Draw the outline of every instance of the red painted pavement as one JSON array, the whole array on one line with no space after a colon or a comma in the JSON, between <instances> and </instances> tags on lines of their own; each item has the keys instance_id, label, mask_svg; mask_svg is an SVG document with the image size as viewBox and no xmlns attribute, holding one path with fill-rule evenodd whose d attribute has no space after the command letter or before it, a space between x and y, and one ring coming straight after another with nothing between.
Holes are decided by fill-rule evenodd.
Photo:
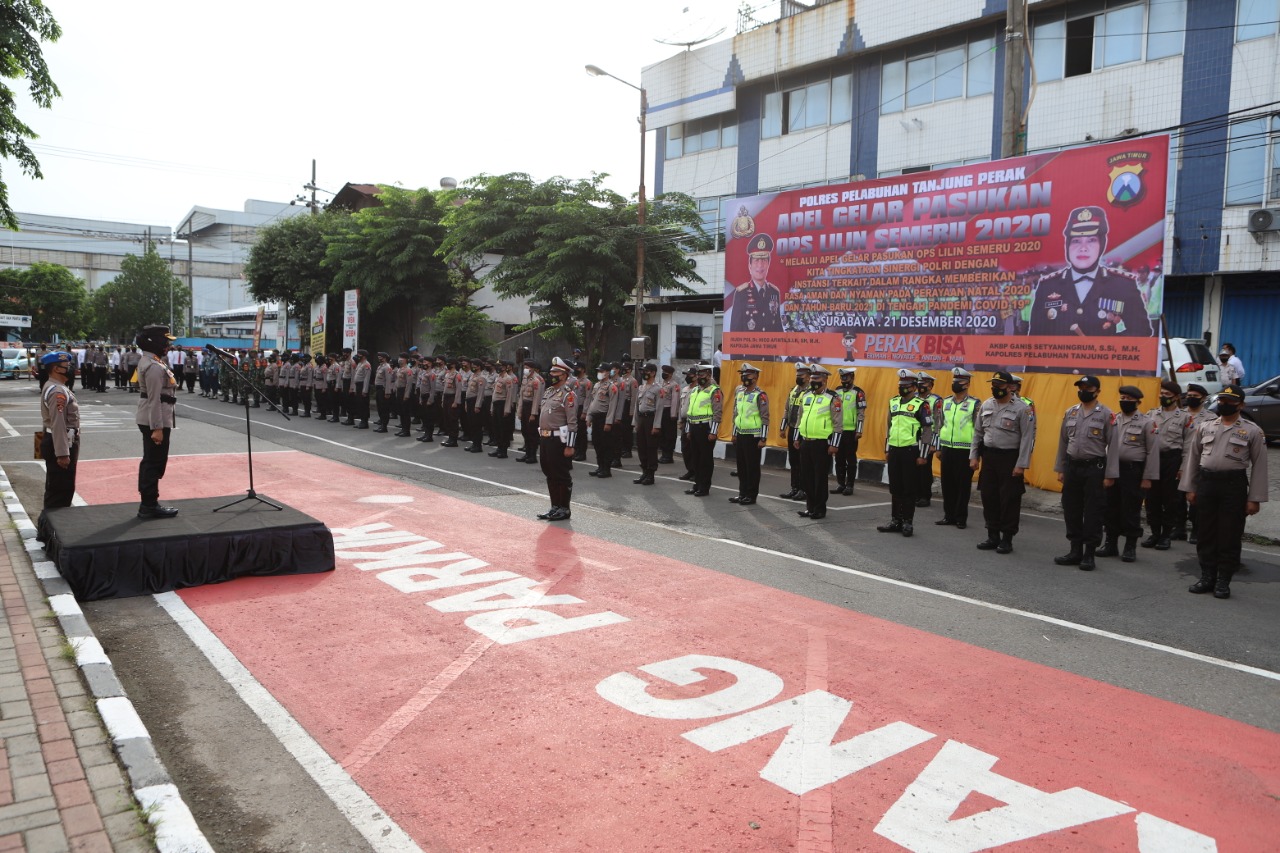
<instances>
[{"instance_id":1,"label":"red painted pavement","mask_svg":"<svg viewBox=\"0 0 1280 853\"><path fill-rule=\"evenodd\" d=\"M333 574L245 580L182 592L185 601L283 705L424 848L523 850L900 850L872 829L949 739L999 757L994 772L1048 792L1079 786L1137 810L1005 847L1009 850L1136 850L1135 812L1146 812L1216 839L1219 850L1273 850L1280 819L1280 737L1247 725L633 549L481 506L299 452L255 459L257 489L339 528L383 521L529 578L556 578L552 594L571 593L586 603L548 608L567 616L614 611L630 621L511 645L493 644L463 623L469 613L439 613L425 603L476 587L404 594L342 559ZM855 703L836 741L901 720L937 737L815 791L797 797L758 775L783 739L779 732L712 754L680 736L715 720L668 720L639 716L596 695L596 684L616 672L643 675L655 696L682 698L727 688L734 678L717 672L695 687L676 687L637 672L639 666L691 654L715 655L750 663L781 675L786 685L774 702L821 688ZM172 459L161 492L169 498L243 494L244 472L237 456ZM135 477L136 462L87 460L80 465L79 492L90 503L111 503ZM1001 805L982 795L972 795L952 819ZM356 501L370 495L405 495L412 503L387 506ZM636 536L662 535L638 526Z\"/></svg>"}]
</instances>

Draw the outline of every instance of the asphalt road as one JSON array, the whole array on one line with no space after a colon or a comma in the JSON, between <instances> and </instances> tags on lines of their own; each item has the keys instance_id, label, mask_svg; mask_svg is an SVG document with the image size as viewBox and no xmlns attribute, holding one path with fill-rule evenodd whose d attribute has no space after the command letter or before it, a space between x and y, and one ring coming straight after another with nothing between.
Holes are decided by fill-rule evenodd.
<instances>
[{"instance_id":1,"label":"asphalt road","mask_svg":"<svg viewBox=\"0 0 1280 853\"><path fill-rule=\"evenodd\" d=\"M719 460L710 498L685 496L680 461L661 468L656 487L636 487L633 461L606 482L586 477L591 466L576 465L572 529L606 540L1191 707L1280 733L1280 682L1229 664L1280 674L1280 548L1246 545L1246 570L1237 576L1229 602L1185 593L1198 572L1192 548L1181 542L1165 553L1143 550L1133 565L1105 559L1093 574L1053 565L1052 556L1066 550L1061 520L1041 511L1025 513L1013 555L999 556L973 548L983 535L977 506L965 531L933 526L939 507L919 510L913 540L874 531L887 516L888 491L875 484L859 484L853 498L833 497L828 518L814 523L795 515L801 505L768 496L749 509L726 502L737 491L727 465ZM365 843L150 598L90 603L85 610L202 827L219 850L360 850ZM546 508L539 468L306 418L288 420L263 408L252 411L254 452L300 450L524 518ZM31 517L39 513L43 471L28 460L39 413L32 383L0 383L0 417L13 435L0 439L0 458ZM244 409L183 393L170 465L182 465L182 454L244 453ZM136 458L140 439L131 419L136 398L120 392L81 393L86 428L82 459ZM787 491L786 472L765 472L762 495ZM476 530L476 537L502 534L497 530ZM121 503L137 499L125 490Z\"/></svg>"}]
</instances>

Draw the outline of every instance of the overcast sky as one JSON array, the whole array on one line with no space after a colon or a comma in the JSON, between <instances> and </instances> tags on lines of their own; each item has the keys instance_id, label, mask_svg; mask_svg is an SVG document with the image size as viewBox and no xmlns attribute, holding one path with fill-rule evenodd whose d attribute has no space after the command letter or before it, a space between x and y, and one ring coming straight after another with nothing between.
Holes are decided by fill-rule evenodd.
<instances>
[{"instance_id":1,"label":"overcast sky","mask_svg":"<svg viewBox=\"0 0 1280 853\"><path fill-rule=\"evenodd\" d=\"M216 4L145 0L45 0L65 34L43 51L62 96L49 111L36 109L17 80L19 115L40 137L34 144L45 179L28 180L11 160L0 163L15 211L176 227L192 205L240 210L247 198L287 201L301 192L316 158L318 186L335 192L348 181L437 188L440 178L522 171L540 179L608 172L610 187L630 197L638 185L638 92L617 82L584 73L589 62L638 85L641 69L683 49L655 42L692 31L690 39L725 26L724 39L734 32L736 0L646 0L632 4L583 0L440 2L436 0L252 0L227 0Z\"/></svg>"}]
</instances>

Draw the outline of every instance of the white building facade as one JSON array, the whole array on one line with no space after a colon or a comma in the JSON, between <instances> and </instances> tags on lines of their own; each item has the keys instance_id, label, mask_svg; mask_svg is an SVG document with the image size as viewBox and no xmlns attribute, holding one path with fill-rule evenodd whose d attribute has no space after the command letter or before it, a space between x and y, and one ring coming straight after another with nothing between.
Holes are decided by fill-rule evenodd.
<instances>
[{"instance_id":1,"label":"white building facade","mask_svg":"<svg viewBox=\"0 0 1280 853\"><path fill-rule=\"evenodd\" d=\"M655 191L681 191L697 199L709 231L722 234L729 201L737 197L897 175L999 158L1006 45L1006 0L838 0L808 7L791 1L757 10L755 25L729 40L688 50L644 70L649 128L656 128ZM1029 2L1025 154L1160 133L1172 136L1163 311L1170 335L1232 341L1245 359L1248 383L1280 374L1280 351L1274 330L1280 319L1280 0L1046 0ZM683 299L694 312L659 327L659 351L695 336L687 324L699 324L706 355L719 333L719 314L708 310L723 294L723 250L695 257L706 283L694 299L670 294L662 307L675 308ZM1253 211L1274 209L1275 230L1250 229Z\"/></svg>"}]
</instances>

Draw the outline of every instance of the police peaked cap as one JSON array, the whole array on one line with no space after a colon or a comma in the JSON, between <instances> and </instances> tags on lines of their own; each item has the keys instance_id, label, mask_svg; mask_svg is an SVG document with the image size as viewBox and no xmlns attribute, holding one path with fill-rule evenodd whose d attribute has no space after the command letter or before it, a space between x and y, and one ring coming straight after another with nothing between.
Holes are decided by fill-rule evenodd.
<instances>
[{"instance_id":1,"label":"police peaked cap","mask_svg":"<svg viewBox=\"0 0 1280 853\"><path fill-rule=\"evenodd\" d=\"M831 376L830 372L823 364L816 363L811 366L811 375Z\"/></svg>"},{"instance_id":2,"label":"police peaked cap","mask_svg":"<svg viewBox=\"0 0 1280 853\"><path fill-rule=\"evenodd\" d=\"M921 383L927 382L932 383L936 381L933 376L923 371L921 371L916 374L917 381Z\"/></svg>"},{"instance_id":3,"label":"police peaked cap","mask_svg":"<svg viewBox=\"0 0 1280 853\"><path fill-rule=\"evenodd\" d=\"M916 374L908 369L903 368L898 371L898 378L900 383L910 382L912 384L918 383L918 378Z\"/></svg>"},{"instance_id":4,"label":"police peaked cap","mask_svg":"<svg viewBox=\"0 0 1280 853\"><path fill-rule=\"evenodd\" d=\"M739 369L739 373L752 372L758 374L761 372L759 368L749 363L744 362Z\"/></svg>"},{"instance_id":5,"label":"police peaked cap","mask_svg":"<svg viewBox=\"0 0 1280 853\"><path fill-rule=\"evenodd\" d=\"M552 359L550 367L551 370L559 369L568 372L571 370L569 363L560 357L556 357Z\"/></svg>"},{"instance_id":6,"label":"police peaked cap","mask_svg":"<svg viewBox=\"0 0 1280 853\"><path fill-rule=\"evenodd\" d=\"M964 368L957 366L952 369L952 374L954 378L959 378L970 379L973 375Z\"/></svg>"},{"instance_id":7,"label":"police peaked cap","mask_svg":"<svg viewBox=\"0 0 1280 853\"><path fill-rule=\"evenodd\" d=\"M701 363L696 366L696 370L699 372L712 372L714 369L713 365L706 363Z\"/></svg>"},{"instance_id":8,"label":"police peaked cap","mask_svg":"<svg viewBox=\"0 0 1280 853\"><path fill-rule=\"evenodd\" d=\"M1064 232L1065 237L1095 236L1104 237L1109 232L1105 213L1101 207L1095 206L1087 206L1074 209L1069 216Z\"/></svg>"},{"instance_id":9,"label":"police peaked cap","mask_svg":"<svg viewBox=\"0 0 1280 853\"><path fill-rule=\"evenodd\" d=\"M1011 379L1010 381L1014 384L1021 385L1023 382L1023 378L1019 375L1015 374L1011 374Z\"/></svg>"},{"instance_id":10,"label":"police peaked cap","mask_svg":"<svg viewBox=\"0 0 1280 853\"><path fill-rule=\"evenodd\" d=\"M1011 373L1004 371L994 372L991 378L990 382L1002 382L1008 384L1014 382L1014 378ZM1079 381L1075 384L1080 385Z\"/></svg>"},{"instance_id":11,"label":"police peaked cap","mask_svg":"<svg viewBox=\"0 0 1280 853\"><path fill-rule=\"evenodd\" d=\"M841 376L850 375L854 375L856 372L856 367L842 367L838 370Z\"/></svg>"},{"instance_id":12,"label":"police peaked cap","mask_svg":"<svg viewBox=\"0 0 1280 853\"><path fill-rule=\"evenodd\" d=\"M1237 385L1228 385L1218 392L1217 396L1219 400L1239 401L1243 401L1245 396L1242 389Z\"/></svg>"}]
</instances>

